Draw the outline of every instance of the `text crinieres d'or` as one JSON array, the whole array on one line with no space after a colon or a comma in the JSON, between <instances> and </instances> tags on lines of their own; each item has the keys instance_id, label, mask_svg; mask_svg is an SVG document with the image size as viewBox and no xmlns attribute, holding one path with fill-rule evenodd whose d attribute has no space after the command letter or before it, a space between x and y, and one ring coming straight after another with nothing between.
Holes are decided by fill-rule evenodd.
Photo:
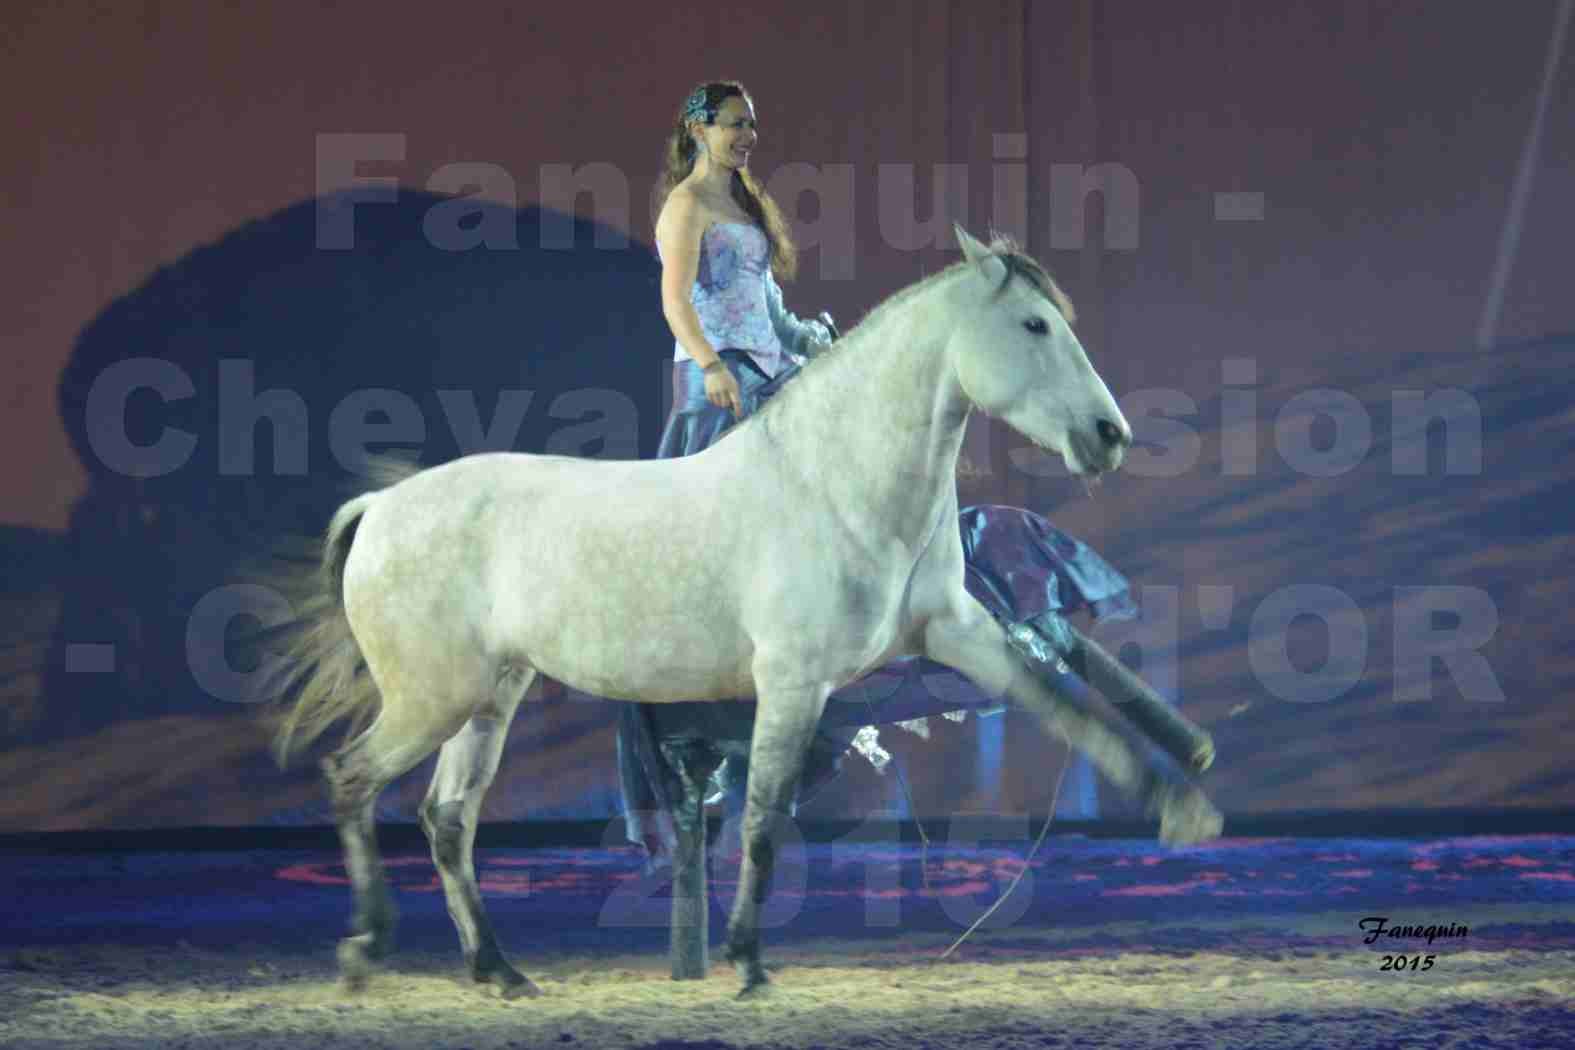
<instances>
[{"instance_id":1,"label":"text crinieres d'or","mask_svg":"<svg viewBox=\"0 0 1575 1050\"><path fill-rule=\"evenodd\" d=\"M1411 925L1388 926L1388 916L1365 917L1359 921L1359 927L1367 933L1363 943L1374 944L1381 936L1396 939L1425 939L1430 946L1437 937L1449 938L1466 937L1468 933L1468 926L1452 923L1447 924Z\"/></svg>"}]
</instances>

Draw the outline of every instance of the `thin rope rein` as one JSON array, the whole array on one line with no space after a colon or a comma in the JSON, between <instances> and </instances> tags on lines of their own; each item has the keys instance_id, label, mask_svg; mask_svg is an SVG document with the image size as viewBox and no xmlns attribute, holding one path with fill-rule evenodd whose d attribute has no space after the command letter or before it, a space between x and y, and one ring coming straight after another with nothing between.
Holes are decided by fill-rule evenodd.
<instances>
[{"instance_id":1,"label":"thin rope rein","mask_svg":"<svg viewBox=\"0 0 1575 1050\"><path fill-rule=\"evenodd\" d=\"M1033 858L1043 843L1054 816L1063 780L1071 759L1071 747L1068 743L1052 793L1050 805L1042 828L1016 876L999 898L950 946L938 956L936 961L945 960L981 925L1004 903L1016 888L1029 868Z\"/></svg>"},{"instance_id":2,"label":"thin rope rein","mask_svg":"<svg viewBox=\"0 0 1575 1050\"><path fill-rule=\"evenodd\" d=\"M994 904L984 913L950 946L937 958L944 960L969 936L1000 907L1017 887L1044 841L1054 815L1063 781L1071 760L1071 747L1068 743L1052 792L1050 803L1044 823L1021 868L1010 884ZM897 756L893 753L891 761L910 813L921 838L921 884L926 893L933 892L929 880L928 851L931 842L917 815L910 789ZM866 693L863 698L871 719L871 725L878 724L878 716ZM896 693L895 689L884 700Z\"/></svg>"},{"instance_id":3,"label":"thin rope rein","mask_svg":"<svg viewBox=\"0 0 1575 1050\"><path fill-rule=\"evenodd\" d=\"M900 762L894 753L891 760L904 796L910 815L913 819L921 839L921 882L926 893L930 891L927 862L929 839L917 815L910 790ZM862 696L871 718L871 726L878 724L878 717L866 690ZM890 694L882 698L883 702L896 694L906 682L905 678Z\"/></svg>"}]
</instances>

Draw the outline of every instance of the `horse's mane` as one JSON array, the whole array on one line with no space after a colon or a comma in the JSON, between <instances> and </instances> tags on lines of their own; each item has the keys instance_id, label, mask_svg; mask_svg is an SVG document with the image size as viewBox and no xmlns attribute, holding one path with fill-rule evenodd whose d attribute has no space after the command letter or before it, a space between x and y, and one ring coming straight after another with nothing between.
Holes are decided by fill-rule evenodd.
<instances>
[{"instance_id":1,"label":"horse's mane","mask_svg":"<svg viewBox=\"0 0 1575 1050\"><path fill-rule=\"evenodd\" d=\"M752 416L727 430L722 436L727 436L759 419L770 417L785 398L792 397L794 388L802 387L805 378L824 372L827 360L839 359L847 353L849 344L857 344L866 333L875 328L883 317L971 263L966 259L962 259L892 294L869 311L844 335L829 347L808 360L796 378L789 382ZM1005 275L994 296L1002 295L1014 277L1020 277L1053 304L1063 315L1069 324L1075 323L1075 311L1072 303L1041 264L1025 252L1009 236L997 235L989 245L990 253L1000 258L1005 265Z\"/></svg>"},{"instance_id":2,"label":"horse's mane","mask_svg":"<svg viewBox=\"0 0 1575 1050\"><path fill-rule=\"evenodd\" d=\"M997 237L990 246L991 252L1002 259L1006 267L1007 275L997 291L997 297L1004 292L1012 277L1021 277L1046 298L1062 313L1069 325L1076 323L1075 309L1070 299L1038 261L1021 250L1010 237Z\"/></svg>"}]
</instances>

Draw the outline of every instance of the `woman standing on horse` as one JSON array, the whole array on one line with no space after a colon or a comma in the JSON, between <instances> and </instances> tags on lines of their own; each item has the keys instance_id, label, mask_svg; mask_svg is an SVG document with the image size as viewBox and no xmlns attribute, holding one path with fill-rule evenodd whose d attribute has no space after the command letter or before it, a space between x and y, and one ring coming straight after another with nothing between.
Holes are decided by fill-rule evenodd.
<instances>
[{"instance_id":1,"label":"woman standing on horse","mask_svg":"<svg viewBox=\"0 0 1575 1050\"><path fill-rule=\"evenodd\" d=\"M675 336L674 409L663 435L658 457L688 455L709 445L728 425L752 413L760 402L760 388L792 365L792 358L811 355L830 342L830 332L819 322L801 320L785 308L777 278L790 281L796 270L796 252L783 213L746 166L758 136L753 102L737 82L710 82L688 95L667 143L656 239L662 266L661 297L664 314Z\"/></svg>"},{"instance_id":2,"label":"woman standing on horse","mask_svg":"<svg viewBox=\"0 0 1575 1050\"><path fill-rule=\"evenodd\" d=\"M695 454L712 444L729 426L753 413L796 368L796 362L830 345L831 333L821 322L801 320L785 307L778 279L790 280L796 271L796 252L782 211L747 168L758 137L753 100L737 81L703 83L685 97L665 145L655 240L662 264L661 307L674 336L673 407L659 442L659 459ZM753 718L753 705L681 704L668 713L653 705L623 704L618 732L619 767L628 839L645 845L652 858L665 852L664 830L650 819L655 812L670 812L682 787L671 783L658 740L675 725L702 724L715 739L746 733ZM829 743L816 752L823 768L846 748Z\"/></svg>"},{"instance_id":3,"label":"woman standing on horse","mask_svg":"<svg viewBox=\"0 0 1575 1050\"><path fill-rule=\"evenodd\" d=\"M698 86L684 99L667 141L656 228L663 312L674 335L674 403L659 444L659 459L696 454L715 442L730 425L752 414L835 336L824 323L800 319L785 307L778 279L793 277L797 255L783 213L747 168L758 135L753 101L738 82L718 81ZM1022 629L1024 659L1054 675L1065 657L1083 666L1084 642L1060 616L1084 608L1097 618L1133 616L1126 579L1085 544L1024 509L989 505L963 508L960 518L969 589L998 619ZM619 771L628 840L644 845L653 859L668 851L674 830L656 815L693 814L694 794L713 775L732 809L742 810L754 703L622 704L618 736ZM833 702L816 733L801 774L801 799L834 775L859 728L877 717L874 711L838 712ZM882 703L882 717L913 707L919 715L944 709L933 697L905 694ZM1149 711L1164 704L1134 680L1106 660L1099 681L1149 695ZM679 541L703 544L708 537L683 535ZM1191 746L1186 727L1175 735Z\"/></svg>"}]
</instances>

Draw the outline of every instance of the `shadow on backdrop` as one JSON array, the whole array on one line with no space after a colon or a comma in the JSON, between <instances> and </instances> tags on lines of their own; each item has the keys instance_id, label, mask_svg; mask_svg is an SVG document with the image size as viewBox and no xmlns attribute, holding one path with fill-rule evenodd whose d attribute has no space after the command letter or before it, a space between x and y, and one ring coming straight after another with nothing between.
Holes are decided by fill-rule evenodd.
<instances>
[{"instance_id":1,"label":"shadow on backdrop","mask_svg":"<svg viewBox=\"0 0 1575 1050\"><path fill-rule=\"evenodd\" d=\"M334 507L356 489L360 454L403 450L427 466L488 448L632 459L653 454L662 421L672 342L659 305L659 265L650 251L610 230L572 216L403 190L396 201L354 205L354 245L347 249L319 247L319 219L346 198L306 201L238 229L158 270L138 288L110 305L83 330L58 386L60 413L90 485L74 510L63 548L28 530L12 530L8 561L30 569L9 588L56 581L59 611L44 656L40 702L9 712L12 742L37 745L76 739L126 721L235 716L235 707L212 695L227 671L193 629L238 632L223 602L193 620L193 612L235 578L236 566L283 535L320 535ZM512 229L518 247L447 250L423 226L435 219L452 231Z\"/></svg>"},{"instance_id":2,"label":"shadow on backdrop","mask_svg":"<svg viewBox=\"0 0 1575 1050\"><path fill-rule=\"evenodd\" d=\"M317 202L307 201L243 228L157 272L86 327L60 383L61 416L91 479L65 538L22 528L0 528L6 665L0 667L0 830L326 822L315 775L279 777L237 704L220 701L195 678L187 637L198 602L232 580L236 564L286 533L317 533L355 482L353 455L332 445L332 413L366 411L368 390L397 391L420 428L394 418L400 440L369 446L414 449L427 465L490 446L621 458L651 456L660 430L672 342L659 310L658 263L645 248L597 249L598 227L562 215L484 205L486 220L512 223L520 250L443 251L422 228L443 198L403 190L398 202L358 205L352 251L317 248ZM1220 470L1221 407L1204 402L1192 420L1207 458L1178 479L1118 478L1129 515L1097 539L1102 552L1139 586L1173 586L1182 605L1177 648L1160 656L1186 670L1185 709L1214 734L1222 760L1210 774L1216 799L1229 814L1396 807L1565 805L1575 778L1566 695L1575 685L1575 654L1568 645L1569 509L1575 501L1567 411L1575 396L1575 337L1562 333L1480 354L1407 346L1322 362L1316 386L1350 394L1372 425L1370 447L1348 471L1319 477L1293 470L1277 450L1282 422L1324 450L1336 426L1287 409L1296 388L1265 389L1251 430L1260 467L1248 477ZM610 705L568 703L517 720L510 749L530 747L531 763L496 784L483 819L601 818L615 808ZM1420 670L1429 701L1399 702L1395 686L1398 587L1470 587L1490 599L1498 623L1481 650L1505 702L1480 702L1439 657ZM1278 639L1253 634L1253 613L1287 587L1309 584L1343 593L1367 628L1359 678L1340 694L1317 704L1274 696L1254 662L1265 644L1279 645L1290 688L1331 676L1329 630L1309 617ZM1465 391L1481 429L1481 463L1452 470L1446 424L1398 427L1394 396L1399 391ZM930 747L947 755L947 776L915 778L923 813L955 809L963 740L943 735ZM120 455L184 432L190 456L136 477ZM1222 626L1200 625L1194 607L1199 584L1233 587L1235 610ZM1005 733L1003 763L1008 769L1043 765L1043 738L1031 731ZM543 223L573 232L572 251L541 247ZM410 818L396 787L379 817ZM886 787L850 783L843 808L863 791L877 798ZM1048 495L1031 508L1057 518L1061 504ZM1424 627L1448 635L1448 612ZM126 380L190 385L131 389Z\"/></svg>"}]
</instances>

